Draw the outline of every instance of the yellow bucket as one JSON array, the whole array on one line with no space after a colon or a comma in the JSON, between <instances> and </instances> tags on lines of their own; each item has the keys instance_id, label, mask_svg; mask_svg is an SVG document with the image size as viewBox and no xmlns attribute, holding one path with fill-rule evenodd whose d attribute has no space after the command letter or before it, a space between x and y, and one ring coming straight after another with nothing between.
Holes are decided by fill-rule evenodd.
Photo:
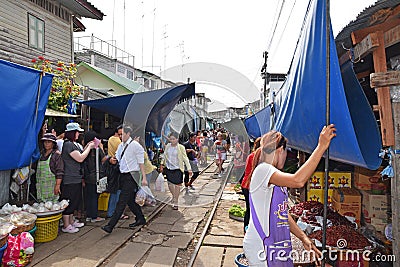
<instances>
[{"instance_id":1,"label":"yellow bucket","mask_svg":"<svg viewBox=\"0 0 400 267\"><path fill-rule=\"evenodd\" d=\"M98 210L103 211L107 211L108 209L108 203L110 195L110 193L104 193L100 194L100 195L98 199Z\"/></svg>"},{"instance_id":2,"label":"yellow bucket","mask_svg":"<svg viewBox=\"0 0 400 267\"><path fill-rule=\"evenodd\" d=\"M36 221L36 225L37 229L35 235L35 239L34 237L35 242L42 243L51 241L55 239L58 235L59 224L59 220L62 218L62 214L57 214L57 215L46 217L40 218L42 217L38 217Z\"/></svg>"}]
</instances>

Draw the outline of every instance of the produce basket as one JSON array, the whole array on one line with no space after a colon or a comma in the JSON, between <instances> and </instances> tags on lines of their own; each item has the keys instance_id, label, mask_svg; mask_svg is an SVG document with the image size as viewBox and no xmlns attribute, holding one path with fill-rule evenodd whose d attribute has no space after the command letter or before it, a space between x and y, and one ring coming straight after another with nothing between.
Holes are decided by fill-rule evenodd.
<instances>
[{"instance_id":1,"label":"produce basket","mask_svg":"<svg viewBox=\"0 0 400 267\"><path fill-rule=\"evenodd\" d=\"M35 226L35 222L32 223L28 225L14 225L17 227L15 228L11 231L12 236L13 235L17 235L23 232L28 232L34 228Z\"/></svg>"},{"instance_id":2,"label":"produce basket","mask_svg":"<svg viewBox=\"0 0 400 267\"><path fill-rule=\"evenodd\" d=\"M244 217L242 217L236 216L230 213L229 212L229 216L232 220L233 219L237 221L244 222Z\"/></svg>"},{"instance_id":3,"label":"produce basket","mask_svg":"<svg viewBox=\"0 0 400 267\"><path fill-rule=\"evenodd\" d=\"M27 232L33 229L34 228L37 217L36 215L23 211L19 211L21 212L12 213L10 216L10 221L15 227L11 232L12 235L17 235L23 232Z\"/></svg>"},{"instance_id":4,"label":"produce basket","mask_svg":"<svg viewBox=\"0 0 400 267\"><path fill-rule=\"evenodd\" d=\"M41 243L48 242L53 240L58 236L59 221L62 217L62 213L57 215L47 217L39 218L37 218L36 223L36 225L37 229L35 235L35 242Z\"/></svg>"},{"instance_id":5,"label":"produce basket","mask_svg":"<svg viewBox=\"0 0 400 267\"><path fill-rule=\"evenodd\" d=\"M235 220L243 222L244 220L245 212L246 210L239 205L235 204L228 210L229 216L230 218Z\"/></svg>"},{"instance_id":6,"label":"produce basket","mask_svg":"<svg viewBox=\"0 0 400 267\"><path fill-rule=\"evenodd\" d=\"M37 229L36 224L33 228L25 232L29 232L33 237ZM19 234L20 233L16 234L11 234L13 235L14 235L14 236ZM0 245L1 247L1 242Z\"/></svg>"}]
</instances>

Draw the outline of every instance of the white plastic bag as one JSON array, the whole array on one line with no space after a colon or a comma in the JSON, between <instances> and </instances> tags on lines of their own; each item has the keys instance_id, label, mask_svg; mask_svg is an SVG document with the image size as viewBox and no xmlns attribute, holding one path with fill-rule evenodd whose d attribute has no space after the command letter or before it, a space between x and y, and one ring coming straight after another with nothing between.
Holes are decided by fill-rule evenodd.
<instances>
[{"instance_id":1,"label":"white plastic bag","mask_svg":"<svg viewBox=\"0 0 400 267\"><path fill-rule=\"evenodd\" d=\"M136 194L135 201L139 206L143 206L145 203L146 197L146 193L143 189L143 187L141 187Z\"/></svg>"},{"instance_id":2,"label":"white plastic bag","mask_svg":"<svg viewBox=\"0 0 400 267\"><path fill-rule=\"evenodd\" d=\"M27 166L22 168L16 169L12 177L18 184L19 185L23 184L29 177L31 175L35 172L34 171L32 168L31 170L29 166Z\"/></svg>"},{"instance_id":3,"label":"white plastic bag","mask_svg":"<svg viewBox=\"0 0 400 267\"><path fill-rule=\"evenodd\" d=\"M151 206L155 206L156 205L156 201L149 187L147 186L142 186L139 190L136 195L135 201L138 205L142 206L146 204L147 205Z\"/></svg>"},{"instance_id":4,"label":"white plastic bag","mask_svg":"<svg viewBox=\"0 0 400 267\"><path fill-rule=\"evenodd\" d=\"M157 178L155 182L155 190L161 192L165 192L164 177L162 173L160 173Z\"/></svg>"},{"instance_id":5,"label":"white plastic bag","mask_svg":"<svg viewBox=\"0 0 400 267\"><path fill-rule=\"evenodd\" d=\"M156 200L149 187L148 186L144 186L141 188L145 191L146 195L145 205L152 206L154 207L156 204Z\"/></svg>"}]
</instances>

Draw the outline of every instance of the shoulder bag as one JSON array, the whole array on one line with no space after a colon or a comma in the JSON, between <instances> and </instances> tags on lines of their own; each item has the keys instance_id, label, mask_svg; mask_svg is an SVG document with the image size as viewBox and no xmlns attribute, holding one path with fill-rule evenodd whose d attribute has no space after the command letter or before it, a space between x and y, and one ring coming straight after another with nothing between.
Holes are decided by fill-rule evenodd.
<instances>
[{"instance_id":1,"label":"shoulder bag","mask_svg":"<svg viewBox=\"0 0 400 267\"><path fill-rule=\"evenodd\" d=\"M106 191L107 189L107 176L100 178L99 160L99 148L96 148L96 177L97 193L102 193Z\"/></svg>"}]
</instances>

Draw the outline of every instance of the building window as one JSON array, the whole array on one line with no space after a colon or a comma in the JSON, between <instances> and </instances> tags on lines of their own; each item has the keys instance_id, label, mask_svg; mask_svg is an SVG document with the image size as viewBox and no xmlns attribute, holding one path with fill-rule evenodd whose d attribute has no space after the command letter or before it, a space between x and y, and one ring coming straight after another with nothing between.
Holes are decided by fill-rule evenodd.
<instances>
[{"instance_id":1,"label":"building window","mask_svg":"<svg viewBox=\"0 0 400 267\"><path fill-rule=\"evenodd\" d=\"M127 78L133 80L133 72L129 70L127 70Z\"/></svg>"},{"instance_id":2,"label":"building window","mask_svg":"<svg viewBox=\"0 0 400 267\"><path fill-rule=\"evenodd\" d=\"M150 82L150 80L146 78L143 78L144 82L144 86L147 88L151 89Z\"/></svg>"},{"instance_id":3,"label":"building window","mask_svg":"<svg viewBox=\"0 0 400 267\"><path fill-rule=\"evenodd\" d=\"M28 22L29 32L28 36L29 42L29 47L31 47L37 49L41 51L44 51L44 21L30 14L28 14Z\"/></svg>"},{"instance_id":4,"label":"building window","mask_svg":"<svg viewBox=\"0 0 400 267\"><path fill-rule=\"evenodd\" d=\"M126 68L125 67L121 65L117 65L117 70L120 74L121 73L125 74Z\"/></svg>"}]
</instances>

